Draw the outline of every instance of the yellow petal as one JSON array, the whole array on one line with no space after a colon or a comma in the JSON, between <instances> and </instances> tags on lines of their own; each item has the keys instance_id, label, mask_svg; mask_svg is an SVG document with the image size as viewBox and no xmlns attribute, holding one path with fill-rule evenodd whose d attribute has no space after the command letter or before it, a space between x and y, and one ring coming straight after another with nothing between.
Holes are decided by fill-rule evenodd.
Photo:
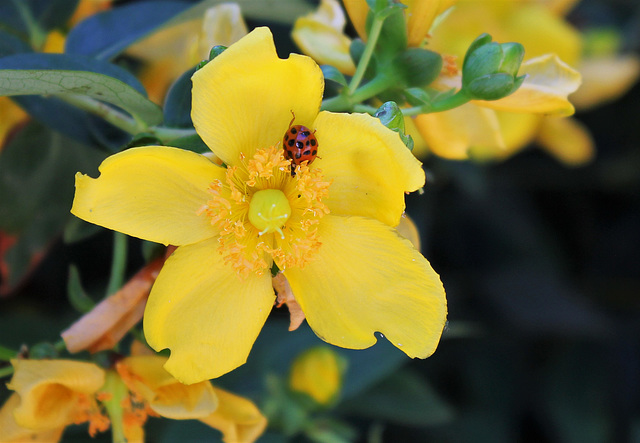
<instances>
[{"instance_id":1,"label":"yellow petal","mask_svg":"<svg viewBox=\"0 0 640 443\"><path fill-rule=\"evenodd\" d=\"M310 127L319 110L322 97L324 80L321 70L311 58L295 54L284 60L279 58L275 49L271 32L266 28L257 28L195 73L193 77L193 92L192 117L197 132L216 155L229 165L237 164L241 151L248 159L259 149L264 149L281 142L292 118L292 112L295 112L295 123Z\"/></svg>"},{"instance_id":2,"label":"yellow petal","mask_svg":"<svg viewBox=\"0 0 640 443\"><path fill-rule=\"evenodd\" d=\"M339 215L357 215L375 218L391 226L396 226L404 209L404 193L415 191L424 185L425 176L420 163L401 141L398 134L385 127L376 119L366 114L338 114L322 111L314 123L318 144L318 156L313 165L322 169L325 179L333 181L327 198L322 201L328 205L332 213Z\"/></svg>"},{"instance_id":3,"label":"yellow petal","mask_svg":"<svg viewBox=\"0 0 640 443\"><path fill-rule=\"evenodd\" d=\"M164 356L138 356L125 358L122 363L133 376L133 382L136 386L136 391L145 393L145 398L152 410L164 417L175 419L193 419L205 417L215 411L218 406L218 399L211 385L208 381L187 385L181 383L163 368L167 360Z\"/></svg>"},{"instance_id":4,"label":"yellow petal","mask_svg":"<svg viewBox=\"0 0 640 443\"><path fill-rule=\"evenodd\" d=\"M478 106L471 102L457 108L444 112L419 115L414 119L416 126L432 152L440 157L457 160L468 159L470 148L489 149L504 149L505 147L497 117L495 111Z\"/></svg>"},{"instance_id":5,"label":"yellow petal","mask_svg":"<svg viewBox=\"0 0 640 443\"><path fill-rule=\"evenodd\" d=\"M403 2L407 7L406 12L407 22L408 46L419 46L426 37L436 17L454 4L457 0L406 0Z\"/></svg>"},{"instance_id":6,"label":"yellow petal","mask_svg":"<svg viewBox=\"0 0 640 443\"><path fill-rule=\"evenodd\" d=\"M341 390L342 384L342 379L345 367L345 363L335 351L334 348L330 348L326 346L318 346L309 349L297 356L293 363L289 380L289 385L293 390L307 394L311 397L318 403L322 405L328 405L334 400Z\"/></svg>"},{"instance_id":7,"label":"yellow petal","mask_svg":"<svg viewBox=\"0 0 640 443\"><path fill-rule=\"evenodd\" d=\"M407 215L403 214L399 224L395 227L398 234L407 239L411 242L415 249L419 251L421 250L421 244L420 235L418 230L415 224L411 218Z\"/></svg>"},{"instance_id":8,"label":"yellow petal","mask_svg":"<svg viewBox=\"0 0 640 443\"><path fill-rule=\"evenodd\" d=\"M550 11L557 15L562 16L566 15L575 5L579 0L539 0L543 5L547 7Z\"/></svg>"},{"instance_id":9,"label":"yellow petal","mask_svg":"<svg viewBox=\"0 0 640 443\"><path fill-rule=\"evenodd\" d=\"M297 19L292 32L292 38L305 54L309 55L320 64L326 64L334 66L344 74L353 75L355 71L355 66L350 56L349 49L351 41L344 33L346 19L339 3L335 0L322 0L317 10L312 13Z\"/></svg>"},{"instance_id":10,"label":"yellow petal","mask_svg":"<svg viewBox=\"0 0 640 443\"><path fill-rule=\"evenodd\" d=\"M20 406L15 409L14 416L17 423L21 426L37 430L58 429L73 422L73 413L80 399L80 394L93 394L100 389L104 382L105 375L103 370L94 364L76 361L58 360L11 360L15 370L14 375L8 387L17 392L21 400Z\"/></svg>"},{"instance_id":11,"label":"yellow petal","mask_svg":"<svg viewBox=\"0 0 640 443\"><path fill-rule=\"evenodd\" d=\"M1 152L8 137L16 127L20 123L24 121L28 118L28 114L26 113L8 97L0 97L0 150Z\"/></svg>"},{"instance_id":12,"label":"yellow petal","mask_svg":"<svg viewBox=\"0 0 640 443\"><path fill-rule=\"evenodd\" d=\"M591 136L587 128L577 120L572 118L558 118L546 117L543 121L537 136L537 142L547 151L566 165L571 166L580 166L592 160L595 155L595 147Z\"/></svg>"},{"instance_id":13,"label":"yellow petal","mask_svg":"<svg viewBox=\"0 0 640 443\"><path fill-rule=\"evenodd\" d=\"M267 424L267 420L250 400L233 394L217 387L213 389L219 399L219 407L214 413L207 417L199 420L216 429L220 430L223 434L223 439L225 443L250 443L255 441L259 438L266 428Z\"/></svg>"},{"instance_id":14,"label":"yellow petal","mask_svg":"<svg viewBox=\"0 0 640 443\"><path fill-rule=\"evenodd\" d=\"M144 317L144 329L148 344L158 351L169 347L171 356L165 366L166 370L183 383L190 384L217 377L232 370L245 362L248 354L273 305L275 298L271 284L271 276L268 272L261 276L251 274L245 279L241 279L229 265L225 264L218 250L218 239L214 238L191 245L179 247L165 264L150 294Z\"/></svg>"},{"instance_id":15,"label":"yellow petal","mask_svg":"<svg viewBox=\"0 0 640 443\"><path fill-rule=\"evenodd\" d=\"M634 55L627 56L607 56L584 60L579 66L583 81L581 86L570 98L572 102L578 109L583 110L617 99L629 90L636 82L640 74L640 58Z\"/></svg>"},{"instance_id":16,"label":"yellow petal","mask_svg":"<svg viewBox=\"0 0 640 443\"><path fill-rule=\"evenodd\" d=\"M501 24L507 37L507 41L519 42L524 45L526 59L535 58L552 52L569 65L576 66L582 51L582 41L580 33L564 19L556 15L543 6L534 4L520 4L513 8L512 13L503 17ZM491 33L490 29L485 31Z\"/></svg>"},{"instance_id":17,"label":"yellow petal","mask_svg":"<svg viewBox=\"0 0 640 443\"><path fill-rule=\"evenodd\" d=\"M37 431L19 426L15 421L13 413L15 409L19 406L21 401L19 395L14 393L9 398L5 403L0 410L0 442L7 443L20 443L24 442L47 443L55 442L59 441L64 430L64 426L54 429L41 431Z\"/></svg>"},{"instance_id":18,"label":"yellow petal","mask_svg":"<svg viewBox=\"0 0 640 443\"><path fill-rule=\"evenodd\" d=\"M528 75L524 82L516 92L502 99L494 101L473 101L477 105L503 111L537 113L541 114L572 115L575 109L568 99L568 95L577 90L581 83L581 74L554 55L548 54L528 61L522 64L519 73Z\"/></svg>"},{"instance_id":19,"label":"yellow petal","mask_svg":"<svg viewBox=\"0 0 640 443\"><path fill-rule=\"evenodd\" d=\"M225 170L215 165L204 156L180 149L164 147L143 147L125 150L106 159L99 168L101 174L96 180L80 173L76 174L76 192L71 212L83 220L133 236L158 243L178 245L188 244L210 237L215 233L207 217L197 215L198 210L211 197L207 191L209 185L214 179L224 179Z\"/></svg>"},{"instance_id":20,"label":"yellow petal","mask_svg":"<svg viewBox=\"0 0 640 443\"><path fill-rule=\"evenodd\" d=\"M389 341L411 357L426 358L435 351L445 323L446 315L445 293L439 278L428 262L407 240L400 237L393 228L374 220L358 217L340 217L328 215L322 219L318 232L322 245L315 259L303 268L289 268L284 270L298 302L306 315L309 325L319 337L331 344L347 348L360 349L369 347L377 341L373 332L381 332Z\"/></svg>"},{"instance_id":21,"label":"yellow petal","mask_svg":"<svg viewBox=\"0 0 640 443\"><path fill-rule=\"evenodd\" d=\"M351 21L359 36L366 42L366 28L365 30L367 16L370 10L366 0L343 0L345 9Z\"/></svg>"}]
</instances>

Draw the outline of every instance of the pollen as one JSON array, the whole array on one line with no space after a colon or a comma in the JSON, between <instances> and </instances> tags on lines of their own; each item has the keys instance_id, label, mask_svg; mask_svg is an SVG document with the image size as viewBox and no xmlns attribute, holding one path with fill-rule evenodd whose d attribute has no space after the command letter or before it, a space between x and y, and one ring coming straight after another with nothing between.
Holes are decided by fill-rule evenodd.
<instances>
[{"instance_id":1,"label":"pollen","mask_svg":"<svg viewBox=\"0 0 640 443\"><path fill-rule=\"evenodd\" d=\"M225 179L212 181L209 187L210 199L198 210L198 214L209 217L211 224L219 230L219 252L227 264L233 268L240 277L246 277L252 273L260 275L270 270L273 262L281 269L292 266L303 267L310 261L321 246L317 231L319 220L330 211L321 200L329 193L330 182L325 180L319 168L310 169L306 161L295 167L295 176L291 175L291 161L284 158L283 151L279 144L256 152L251 158L241 155L238 164L227 168Z\"/></svg>"}]
</instances>

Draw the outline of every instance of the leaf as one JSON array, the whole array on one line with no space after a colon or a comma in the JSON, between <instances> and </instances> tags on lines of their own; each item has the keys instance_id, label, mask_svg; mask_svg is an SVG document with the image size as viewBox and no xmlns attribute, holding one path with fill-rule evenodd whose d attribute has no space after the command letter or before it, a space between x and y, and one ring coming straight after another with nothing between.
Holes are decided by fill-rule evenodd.
<instances>
[{"instance_id":1,"label":"leaf","mask_svg":"<svg viewBox=\"0 0 640 443\"><path fill-rule=\"evenodd\" d=\"M69 301L73 308L82 313L88 312L95 306L95 302L89 297L84 289L81 281L79 272L76 266L70 265L67 289L67 294Z\"/></svg>"},{"instance_id":2,"label":"leaf","mask_svg":"<svg viewBox=\"0 0 640 443\"><path fill-rule=\"evenodd\" d=\"M155 125L162 121L162 110L147 98L144 89L134 76L114 65L85 57L71 56L63 54L32 54L17 54L0 59L0 95L83 95L118 106L149 125Z\"/></svg>"},{"instance_id":3,"label":"leaf","mask_svg":"<svg viewBox=\"0 0 640 443\"><path fill-rule=\"evenodd\" d=\"M345 87L347 86L347 82L344 76L336 67L329 65L322 65L321 67L325 80L330 80L339 84Z\"/></svg>"},{"instance_id":4,"label":"leaf","mask_svg":"<svg viewBox=\"0 0 640 443\"><path fill-rule=\"evenodd\" d=\"M191 86L192 88L191 78L196 68L192 68L184 73L173 83L168 92L165 100L164 109L164 125L171 127L194 127L191 118Z\"/></svg>"},{"instance_id":5,"label":"leaf","mask_svg":"<svg viewBox=\"0 0 640 443\"><path fill-rule=\"evenodd\" d=\"M415 426L430 426L447 422L453 418L453 410L434 390L428 382L418 374L407 369L402 369L394 373L370 389L340 405L341 410L350 413L376 419L388 420L401 424Z\"/></svg>"},{"instance_id":6,"label":"leaf","mask_svg":"<svg viewBox=\"0 0 640 443\"><path fill-rule=\"evenodd\" d=\"M55 238L60 235L67 221L71 216L69 212L73 197L75 172L79 170L97 172L97 166L105 155L95 150L89 150L84 146L70 140L35 123L31 123L20 132L3 150L0 155L0 230L3 236L10 235L14 240L5 250L0 294L5 294L11 291L26 278L46 253Z\"/></svg>"},{"instance_id":7,"label":"leaf","mask_svg":"<svg viewBox=\"0 0 640 443\"><path fill-rule=\"evenodd\" d=\"M73 28L67 37L65 49L67 53L81 54L104 60L112 59L124 51L129 45L162 28L203 16L206 9L218 3L217 1L208 0L190 8L188 3L176 1L149 1L121 6L95 15L86 19Z\"/></svg>"}]
</instances>

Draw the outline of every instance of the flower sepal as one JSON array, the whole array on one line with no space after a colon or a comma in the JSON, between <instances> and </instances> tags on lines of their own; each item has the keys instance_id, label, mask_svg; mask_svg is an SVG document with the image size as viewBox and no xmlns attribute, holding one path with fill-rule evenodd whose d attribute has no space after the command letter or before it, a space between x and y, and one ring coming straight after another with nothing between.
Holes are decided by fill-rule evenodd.
<instances>
[{"instance_id":1,"label":"flower sepal","mask_svg":"<svg viewBox=\"0 0 640 443\"><path fill-rule=\"evenodd\" d=\"M462 71L462 91L472 99L485 100L497 100L505 97L516 91L524 81L527 76L516 76L524 56L524 47L518 43L505 43L501 44L491 41L492 37L486 33L479 36L470 46L465 56Z\"/></svg>"}]
</instances>

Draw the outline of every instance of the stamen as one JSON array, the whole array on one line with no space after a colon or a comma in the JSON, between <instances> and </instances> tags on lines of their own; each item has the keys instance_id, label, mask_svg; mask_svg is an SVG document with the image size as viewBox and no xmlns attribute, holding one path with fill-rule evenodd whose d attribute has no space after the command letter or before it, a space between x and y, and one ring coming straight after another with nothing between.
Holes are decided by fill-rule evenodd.
<instances>
[{"instance_id":1,"label":"stamen","mask_svg":"<svg viewBox=\"0 0 640 443\"><path fill-rule=\"evenodd\" d=\"M211 224L219 229L219 252L240 277L245 277L254 272L259 275L269 271L274 260L282 270L286 266L303 266L311 260L321 245L317 235L317 225L322 217L330 211L321 201L328 193L330 183L324 180L320 168L310 169L305 162L296 167L296 174L293 178L290 173L290 161L284 158L282 149L278 144L267 149L257 151L249 160L241 153L239 163L227 169L224 181L216 180L211 183L208 190L212 197L196 213L210 217Z\"/></svg>"}]
</instances>

